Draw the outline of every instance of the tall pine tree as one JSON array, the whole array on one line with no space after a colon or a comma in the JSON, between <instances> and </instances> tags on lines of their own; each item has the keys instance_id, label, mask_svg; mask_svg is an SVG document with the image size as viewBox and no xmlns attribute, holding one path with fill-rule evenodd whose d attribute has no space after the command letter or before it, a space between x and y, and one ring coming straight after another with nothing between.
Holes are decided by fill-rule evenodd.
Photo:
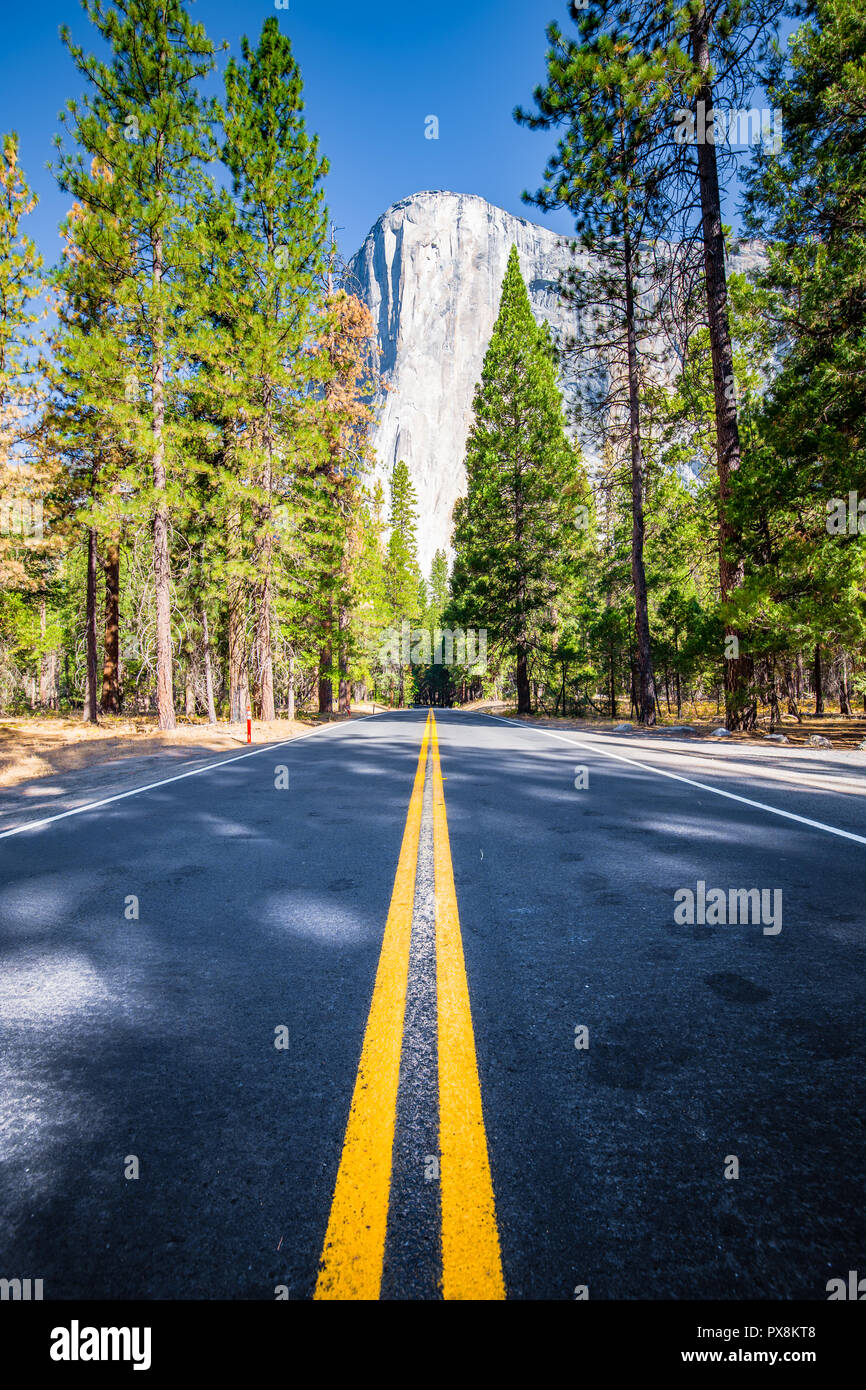
<instances>
[{"instance_id":1,"label":"tall pine tree","mask_svg":"<svg viewBox=\"0 0 866 1390\"><path fill-rule=\"evenodd\" d=\"M466 447L467 494L455 508L454 612L465 626L487 629L491 643L508 652L515 662L519 713L531 712L530 668L532 656L552 622L551 610L566 573L580 548L580 534L574 523L576 503L586 490L578 454L568 438L549 332L535 324L516 249L512 247L502 289L501 304L474 399L474 417Z\"/></svg>"},{"instance_id":2,"label":"tall pine tree","mask_svg":"<svg viewBox=\"0 0 866 1390\"><path fill-rule=\"evenodd\" d=\"M150 476L150 487L141 486L140 503L150 516L156 615L156 687L160 729L175 728L172 657L170 520L172 492L184 478L185 462L179 422L184 339L203 311L190 268L188 225L204 176L204 165L213 152L208 123L213 113L200 95L199 84L213 67L213 49L201 25L194 24L181 0L125 0L121 3L84 0L84 7L108 53L109 61L85 52L64 29L60 32L89 88L81 101L67 103L67 122L80 149L60 154L59 183L85 210L81 229L90 239L79 243L84 258L100 270L100 294L110 294L116 308L74 335L68 351L79 351L82 362L98 364L103 352L112 369L109 381L91 371L88 392L95 405L116 410L119 431L130 430L130 395L138 402L135 447ZM121 319L135 390L118 396L116 334Z\"/></svg>"},{"instance_id":3,"label":"tall pine tree","mask_svg":"<svg viewBox=\"0 0 866 1390\"><path fill-rule=\"evenodd\" d=\"M400 707L404 705L405 683L405 669L403 643L403 622L411 623L419 617L419 587L421 576L417 559L417 498L405 463L401 460L394 464L390 482L389 536L386 555L386 592L392 625L396 631L399 648L398 669L398 698Z\"/></svg>"},{"instance_id":4,"label":"tall pine tree","mask_svg":"<svg viewBox=\"0 0 866 1390\"><path fill-rule=\"evenodd\" d=\"M647 345L658 332L658 310L664 283L673 270L670 258L658 252L658 240L670 223L671 211L666 194L664 135L659 133L659 112L666 98L657 67L634 46L627 15L611 13L602 0L579 11L579 40L567 39L554 24L549 28L548 83L535 91L536 113L516 110L517 119L535 129L565 128L556 153L548 162L545 185L531 200L546 210L567 206L575 216L583 250L592 258L572 268L566 282L568 297L576 304L586 335L574 350L583 358L589 348L599 352L606 366L607 386L596 413L605 437L627 445L631 477L631 567L635 612L635 683L639 722L654 725L656 708L644 550L645 457L640 399L646 368Z\"/></svg>"},{"instance_id":5,"label":"tall pine tree","mask_svg":"<svg viewBox=\"0 0 866 1390\"><path fill-rule=\"evenodd\" d=\"M274 16L265 20L257 47L242 39L242 63L230 62L226 74L224 159L233 178L233 207L229 222L230 294L223 304L223 317L233 341L228 344L230 363L223 381L234 375L235 389L230 391L234 433L242 472L254 479L253 516L255 577L252 655L257 712L265 721L275 718L273 664L277 545L276 507L285 502L290 475L297 465L290 446L300 404L316 372L327 367L308 350L322 296L326 218L321 181L328 168L305 125L301 75L289 41Z\"/></svg>"}]
</instances>

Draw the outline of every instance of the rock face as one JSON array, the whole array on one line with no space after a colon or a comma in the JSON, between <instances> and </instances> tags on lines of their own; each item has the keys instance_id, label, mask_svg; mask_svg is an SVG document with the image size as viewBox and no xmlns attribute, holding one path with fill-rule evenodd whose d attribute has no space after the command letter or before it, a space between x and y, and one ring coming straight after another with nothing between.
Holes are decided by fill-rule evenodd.
<instances>
[{"instance_id":1,"label":"rock face","mask_svg":"<svg viewBox=\"0 0 866 1390\"><path fill-rule=\"evenodd\" d=\"M423 192L395 204L377 222L350 266L377 327L383 377L389 389L383 401L376 436L376 452L383 480L398 459L405 460L418 495L420 563L426 575L436 548L449 549L454 501L465 490L464 449L472 412L472 400L498 310L501 287L511 246L516 245L536 316L569 335L574 332L572 312L558 301L556 279L568 260L567 244L551 231L515 217L476 196L443 192Z\"/></svg>"},{"instance_id":2,"label":"rock face","mask_svg":"<svg viewBox=\"0 0 866 1390\"><path fill-rule=\"evenodd\" d=\"M405 460L419 499L419 559L425 576L437 547L450 552L453 506L465 489L464 455L474 393L498 310L501 287L511 247L516 245L535 316L548 322L557 338L580 336L574 311L558 299L558 279L570 258L567 241L549 229L514 216L474 195L434 191L418 193L392 206L376 223L350 265L360 295L370 307L377 330L382 376L389 389L382 401L375 441L379 475L384 482L397 459ZM572 385L566 376L562 384L567 401Z\"/></svg>"}]
</instances>

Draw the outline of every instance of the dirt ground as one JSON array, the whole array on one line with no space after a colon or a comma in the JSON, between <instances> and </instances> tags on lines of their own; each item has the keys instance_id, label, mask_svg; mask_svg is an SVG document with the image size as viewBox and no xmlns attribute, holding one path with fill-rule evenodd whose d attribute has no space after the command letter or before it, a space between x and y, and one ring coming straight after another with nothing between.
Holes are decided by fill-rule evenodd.
<instances>
[{"instance_id":1,"label":"dirt ground","mask_svg":"<svg viewBox=\"0 0 866 1390\"><path fill-rule=\"evenodd\" d=\"M0 718L0 788L132 756L147 756L168 747L189 748L191 754L232 750L246 744L246 726L220 721L213 727L204 719L180 721L176 730L168 734L157 729L155 716L120 717L106 716L95 726L61 715L36 715ZM263 743L293 738L325 721L316 716L304 715L302 719L268 722L252 721L252 743ZM371 712L366 706L355 708L355 714Z\"/></svg>"},{"instance_id":2,"label":"dirt ground","mask_svg":"<svg viewBox=\"0 0 866 1390\"><path fill-rule=\"evenodd\" d=\"M246 745L246 726L222 721L212 727L203 719L180 721L176 730L168 734L157 730L155 716L101 717L96 727L75 718L48 714L0 718L0 788L128 757L154 754L167 747L188 748L192 754L231 750ZM866 736L866 715L848 719L834 713L818 718L806 715L799 725L793 716L785 716L779 729L793 746L803 746L811 733L828 738L835 749L855 749ZM627 719L568 719L545 716L517 716L513 707L501 702L477 701L463 708L501 714L541 725L582 730L611 731ZM252 722L252 743L264 743L293 738L328 720L305 713L301 719ZM720 717L701 710L701 717L682 720L697 736L709 740L712 729L723 723ZM766 719L754 734L734 734L724 743L765 743L770 721ZM639 730L641 736L664 737L678 721L667 718L652 730ZM373 713L373 705L354 705L354 716Z\"/></svg>"},{"instance_id":3,"label":"dirt ground","mask_svg":"<svg viewBox=\"0 0 866 1390\"><path fill-rule=\"evenodd\" d=\"M766 735L771 732L783 734L792 746L803 746L811 735L820 735L828 739L834 748L855 749L866 736L866 714L849 718L831 713L820 717L804 714L801 724L792 716L784 715L780 726L771 727L767 710L756 732L732 734L724 743L762 744L767 742ZM513 707L503 703L479 701L465 707L548 726L583 730L610 731L629 721L627 715L618 720L599 718L587 719L565 718L540 715L517 715ZM703 710L698 717L667 718L651 729L635 729L642 737L657 736L662 737L674 727L691 729L693 737L710 738L712 730L724 724L723 716Z\"/></svg>"}]
</instances>

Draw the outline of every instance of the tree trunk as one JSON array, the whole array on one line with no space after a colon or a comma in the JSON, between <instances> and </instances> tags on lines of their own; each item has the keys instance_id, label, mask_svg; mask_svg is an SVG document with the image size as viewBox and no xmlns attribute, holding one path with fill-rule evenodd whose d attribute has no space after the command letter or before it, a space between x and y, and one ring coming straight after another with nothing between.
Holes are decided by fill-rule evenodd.
<instances>
[{"instance_id":1,"label":"tree trunk","mask_svg":"<svg viewBox=\"0 0 866 1390\"><path fill-rule=\"evenodd\" d=\"M842 651L840 657L841 668L840 689L840 713L846 717L852 717L852 711L850 699L850 692L848 676L848 665L846 652Z\"/></svg>"},{"instance_id":2,"label":"tree trunk","mask_svg":"<svg viewBox=\"0 0 866 1390\"><path fill-rule=\"evenodd\" d=\"M797 718L798 723L802 721L798 706L797 691L794 676L789 663L785 663L785 670L784 681L787 694L787 712Z\"/></svg>"},{"instance_id":3,"label":"tree trunk","mask_svg":"<svg viewBox=\"0 0 866 1390\"><path fill-rule=\"evenodd\" d=\"M339 679L338 712L342 715L351 716L351 689L348 677L349 665L349 658L348 641L349 615L345 603L341 601L338 616L339 647L338 651Z\"/></svg>"},{"instance_id":4,"label":"tree trunk","mask_svg":"<svg viewBox=\"0 0 866 1390\"><path fill-rule=\"evenodd\" d=\"M770 674L769 699L771 714L771 725L774 727L781 725L781 712L779 704L777 688L775 658L773 658L770 668Z\"/></svg>"},{"instance_id":5,"label":"tree trunk","mask_svg":"<svg viewBox=\"0 0 866 1390\"><path fill-rule=\"evenodd\" d=\"M823 688L823 675L820 643L815 646L814 657L814 676L815 716L822 716L825 712Z\"/></svg>"},{"instance_id":6,"label":"tree trunk","mask_svg":"<svg viewBox=\"0 0 866 1390\"><path fill-rule=\"evenodd\" d=\"M272 640L272 603L270 574L268 574L258 589L257 613L253 652L255 688L256 717L268 723L276 718L274 696ZM270 554L267 558L267 565L270 570L271 560Z\"/></svg>"},{"instance_id":7,"label":"tree trunk","mask_svg":"<svg viewBox=\"0 0 866 1390\"><path fill-rule=\"evenodd\" d=\"M333 710L333 685L331 675L333 656L330 638L322 648L320 656L318 684L318 705L320 714L331 714Z\"/></svg>"},{"instance_id":8,"label":"tree trunk","mask_svg":"<svg viewBox=\"0 0 866 1390\"><path fill-rule=\"evenodd\" d=\"M165 435L165 347L160 309L154 340L153 397L153 482L156 501L153 519L153 566L156 595L157 705L159 729L171 730L176 727L173 690L169 532L169 520L166 502ZM163 262L162 236L157 232L153 238L153 282L156 295L161 293Z\"/></svg>"},{"instance_id":9,"label":"tree trunk","mask_svg":"<svg viewBox=\"0 0 866 1390\"><path fill-rule=\"evenodd\" d=\"M241 723L245 718L248 690L247 656L246 649L246 611L244 581L237 577L229 578L227 587L228 603L229 673L230 722Z\"/></svg>"},{"instance_id":10,"label":"tree trunk","mask_svg":"<svg viewBox=\"0 0 866 1390\"><path fill-rule=\"evenodd\" d=\"M105 619L101 708L104 713L118 714L121 708L119 678L119 578L120 550L117 542L110 542L107 546L103 566L105 578Z\"/></svg>"},{"instance_id":11,"label":"tree trunk","mask_svg":"<svg viewBox=\"0 0 866 1390\"><path fill-rule=\"evenodd\" d=\"M727 297L724 236L715 145L702 138L699 128L697 150L709 332L712 358L719 488L719 563L721 600L725 603L743 579L743 562L732 553L738 547L738 535L728 516L732 476L740 467L740 446ZM737 656L724 661L726 725L729 729L751 729L756 726L757 706L751 691L753 663L750 657L739 654L740 634L728 624L725 636L737 638ZM698 112L702 105L705 116L712 110L713 97L710 79L709 20L705 4L701 4L693 16L691 34L694 60L705 77L696 97Z\"/></svg>"},{"instance_id":12,"label":"tree trunk","mask_svg":"<svg viewBox=\"0 0 866 1390\"><path fill-rule=\"evenodd\" d=\"M47 624L46 619L46 601L43 595L40 601L40 632L41 646L39 666L39 703L41 708L46 707L47 697L46 691L47 681L47 655L44 650Z\"/></svg>"},{"instance_id":13,"label":"tree trunk","mask_svg":"<svg viewBox=\"0 0 866 1390\"><path fill-rule=\"evenodd\" d=\"M204 655L204 671L205 677L208 723L214 725L217 721L214 701L211 656L207 615L204 605L201 606Z\"/></svg>"},{"instance_id":14,"label":"tree trunk","mask_svg":"<svg viewBox=\"0 0 866 1390\"><path fill-rule=\"evenodd\" d=\"M287 716L289 720L295 720L295 670L294 653L290 648L288 660L288 681L287 704Z\"/></svg>"},{"instance_id":15,"label":"tree trunk","mask_svg":"<svg viewBox=\"0 0 866 1390\"><path fill-rule=\"evenodd\" d=\"M97 724L97 650L96 627L96 582L97 560L97 532L91 527L88 532L88 543L86 589L86 693L82 717L85 722Z\"/></svg>"},{"instance_id":16,"label":"tree trunk","mask_svg":"<svg viewBox=\"0 0 866 1390\"><path fill-rule=\"evenodd\" d=\"M50 708L55 710L59 709L59 653L54 650L49 653L48 678L48 701Z\"/></svg>"},{"instance_id":17,"label":"tree trunk","mask_svg":"<svg viewBox=\"0 0 866 1390\"><path fill-rule=\"evenodd\" d=\"M517 646L517 660L516 679L518 703L516 711L520 714L527 714L532 712L530 683L528 676L528 664L526 647L522 643Z\"/></svg>"},{"instance_id":18,"label":"tree trunk","mask_svg":"<svg viewBox=\"0 0 866 1390\"><path fill-rule=\"evenodd\" d=\"M631 236L626 232L624 239L624 272L625 278L631 472L632 543L631 550L631 570L635 607L636 674L636 698L639 723L650 726L656 723L656 695L653 671L644 557L643 468L641 449L638 367L635 321Z\"/></svg>"},{"instance_id":19,"label":"tree trunk","mask_svg":"<svg viewBox=\"0 0 866 1390\"><path fill-rule=\"evenodd\" d=\"M258 718L271 723L275 718L273 666L273 612L272 578L274 546L272 532L271 497L273 469L272 387L267 381L263 390L265 462L262 489L267 501L258 507L259 539L257 565L261 578L259 585L253 656L256 690L256 706Z\"/></svg>"}]
</instances>

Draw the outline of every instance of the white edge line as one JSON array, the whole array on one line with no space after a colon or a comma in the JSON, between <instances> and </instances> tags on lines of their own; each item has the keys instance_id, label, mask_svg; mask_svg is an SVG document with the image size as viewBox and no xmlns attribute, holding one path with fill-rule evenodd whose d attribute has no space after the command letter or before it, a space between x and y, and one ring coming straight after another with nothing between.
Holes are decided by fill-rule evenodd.
<instances>
[{"instance_id":1,"label":"white edge line","mask_svg":"<svg viewBox=\"0 0 866 1390\"><path fill-rule=\"evenodd\" d=\"M705 791L807 826L865 845L865 837L732 793L615 753L581 739L568 737L543 727L531 725L478 711L486 717L512 726L544 734L574 746L585 748L598 754Z\"/></svg>"},{"instance_id":2,"label":"white edge line","mask_svg":"<svg viewBox=\"0 0 866 1390\"><path fill-rule=\"evenodd\" d=\"M265 745L241 754L209 764L205 767L196 769L76 807L61 813L22 824L0 832L0 840L31 830L41 828L57 821L89 811L193 776L200 775L247 758L288 746L320 733L335 729L340 729L377 716L363 715L335 724L327 724L290 739Z\"/></svg>"}]
</instances>

